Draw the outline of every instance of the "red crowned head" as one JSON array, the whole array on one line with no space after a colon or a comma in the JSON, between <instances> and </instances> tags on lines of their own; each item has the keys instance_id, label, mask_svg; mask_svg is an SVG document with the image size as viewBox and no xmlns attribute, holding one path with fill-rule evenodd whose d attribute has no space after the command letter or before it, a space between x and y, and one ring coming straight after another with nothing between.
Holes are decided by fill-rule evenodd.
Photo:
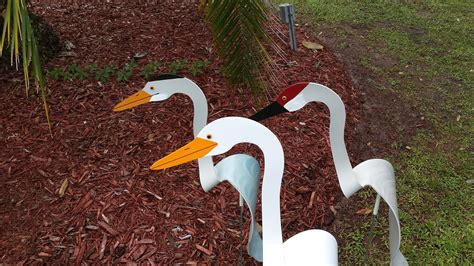
<instances>
[{"instance_id":1,"label":"red crowned head","mask_svg":"<svg viewBox=\"0 0 474 266\"><path fill-rule=\"evenodd\" d=\"M299 82L294 84L293 84L282 91L278 97L276 101L282 106L283 106L290 101L295 97L305 88L306 88L309 83L307 82Z\"/></svg>"},{"instance_id":2,"label":"red crowned head","mask_svg":"<svg viewBox=\"0 0 474 266\"><path fill-rule=\"evenodd\" d=\"M293 84L282 91L276 100L276 101L270 104L258 112L248 118L256 121L260 121L273 116L284 113L289 111L285 108L285 105L297 96L304 89L308 86L309 82L299 82L294 84Z\"/></svg>"}]
</instances>

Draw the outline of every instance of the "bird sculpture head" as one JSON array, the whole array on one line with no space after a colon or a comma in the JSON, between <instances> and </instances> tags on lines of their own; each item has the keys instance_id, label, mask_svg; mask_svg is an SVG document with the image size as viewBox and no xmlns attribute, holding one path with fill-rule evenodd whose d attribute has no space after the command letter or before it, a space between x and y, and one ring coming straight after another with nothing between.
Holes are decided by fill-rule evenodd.
<instances>
[{"instance_id":1,"label":"bird sculpture head","mask_svg":"<svg viewBox=\"0 0 474 266\"><path fill-rule=\"evenodd\" d=\"M144 88L136 93L135 93L119 103L113 108L114 112L126 110L146 103L151 102L163 101L167 99L176 92L176 86L180 86L185 83L189 82L189 80L183 77L177 75L169 74L165 74L163 75L158 75L151 78L152 81L147 82Z\"/></svg>"},{"instance_id":2,"label":"bird sculpture head","mask_svg":"<svg viewBox=\"0 0 474 266\"><path fill-rule=\"evenodd\" d=\"M249 118L256 121L260 121L286 112L293 112L298 110L305 106L308 102L308 99L305 98L304 90L308 89L308 88L311 83L305 82L300 82L292 85L288 87L281 92L276 100Z\"/></svg>"},{"instance_id":3,"label":"bird sculpture head","mask_svg":"<svg viewBox=\"0 0 474 266\"><path fill-rule=\"evenodd\" d=\"M204 127L195 138L194 140L170 154L155 162L150 168L153 170L165 169L198 159L204 157L213 156L225 153L233 147L236 142L236 138L229 138L236 130L233 128L236 126L235 119L239 120L245 118L238 118L228 117L213 121ZM254 123L254 121L248 120Z\"/></svg>"}]
</instances>

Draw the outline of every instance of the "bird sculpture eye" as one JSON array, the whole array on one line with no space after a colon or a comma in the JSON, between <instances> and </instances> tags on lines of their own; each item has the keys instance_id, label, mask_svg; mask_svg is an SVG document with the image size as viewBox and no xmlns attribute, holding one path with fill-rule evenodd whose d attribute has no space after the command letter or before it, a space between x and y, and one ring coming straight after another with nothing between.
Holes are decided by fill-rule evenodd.
<instances>
[{"instance_id":1,"label":"bird sculpture eye","mask_svg":"<svg viewBox=\"0 0 474 266\"><path fill-rule=\"evenodd\" d=\"M287 96L282 96L282 100L286 100L287 98Z\"/></svg>"},{"instance_id":2,"label":"bird sculpture eye","mask_svg":"<svg viewBox=\"0 0 474 266\"><path fill-rule=\"evenodd\" d=\"M211 134L207 134L206 138L207 136L207 139L212 139L212 135Z\"/></svg>"}]
</instances>

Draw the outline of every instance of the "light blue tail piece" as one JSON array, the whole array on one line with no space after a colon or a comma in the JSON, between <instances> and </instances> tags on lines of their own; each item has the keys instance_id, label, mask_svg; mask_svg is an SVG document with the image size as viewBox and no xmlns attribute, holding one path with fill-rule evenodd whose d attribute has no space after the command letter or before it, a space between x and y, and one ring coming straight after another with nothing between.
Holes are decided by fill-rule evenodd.
<instances>
[{"instance_id":1,"label":"light blue tail piece","mask_svg":"<svg viewBox=\"0 0 474 266\"><path fill-rule=\"evenodd\" d=\"M260 171L260 166L257 160L249 155L241 154L236 154L225 158L218 163L214 168L220 181L228 181L240 194L246 203L251 213L251 229L249 235L249 239L247 247L248 254L258 261L263 262L263 244L262 239L257 230L255 218L256 205L259 185Z\"/></svg>"}]
</instances>

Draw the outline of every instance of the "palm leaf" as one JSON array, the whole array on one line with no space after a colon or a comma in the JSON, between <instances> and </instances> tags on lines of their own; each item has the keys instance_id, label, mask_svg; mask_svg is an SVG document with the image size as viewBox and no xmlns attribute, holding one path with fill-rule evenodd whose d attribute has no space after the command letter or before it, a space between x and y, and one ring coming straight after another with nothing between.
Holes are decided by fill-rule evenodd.
<instances>
[{"instance_id":1,"label":"palm leaf","mask_svg":"<svg viewBox=\"0 0 474 266\"><path fill-rule=\"evenodd\" d=\"M273 70L275 66L270 57L265 45L273 41L265 29L269 24L269 14L266 3L262 0L214 0L205 2L206 18L209 21L219 56L224 60L223 72L232 84L243 84L250 88L255 95L259 95L267 89L267 85L268 77L274 77Z\"/></svg>"},{"instance_id":2,"label":"palm leaf","mask_svg":"<svg viewBox=\"0 0 474 266\"><path fill-rule=\"evenodd\" d=\"M7 0L2 33L0 44L0 57L6 44L10 46L11 62L12 66L14 59L17 69L18 67L20 52L20 45L21 47L21 52L26 94L28 95L30 86L29 79L29 66L32 65L31 71L43 102L46 117L51 134L51 124L48 106L46 99L46 82L41 67L41 62L36 40L29 16L25 0Z\"/></svg>"}]
</instances>

